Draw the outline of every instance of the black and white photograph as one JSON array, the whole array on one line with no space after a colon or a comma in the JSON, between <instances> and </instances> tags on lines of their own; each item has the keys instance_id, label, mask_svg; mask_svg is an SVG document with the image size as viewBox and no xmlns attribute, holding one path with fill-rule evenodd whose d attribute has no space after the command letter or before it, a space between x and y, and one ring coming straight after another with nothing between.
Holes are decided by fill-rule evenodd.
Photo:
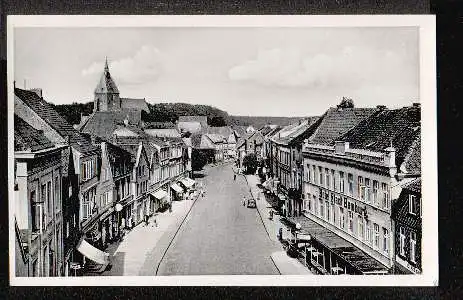
<instances>
[{"instance_id":1,"label":"black and white photograph","mask_svg":"<svg viewBox=\"0 0 463 300\"><path fill-rule=\"evenodd\" d=\"M8 152L10 281L12 285L344 285L438 286L437 170L435 20L434 16L376 16L8 16Z\"/></svg>"}]
</instances>

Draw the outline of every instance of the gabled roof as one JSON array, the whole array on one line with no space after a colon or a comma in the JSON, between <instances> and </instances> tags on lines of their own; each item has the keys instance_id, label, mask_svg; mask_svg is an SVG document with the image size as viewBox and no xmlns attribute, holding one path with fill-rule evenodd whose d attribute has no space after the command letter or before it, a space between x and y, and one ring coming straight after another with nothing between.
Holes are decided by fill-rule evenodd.
<instances>
[{"instance_id":1,"label":"gabled roof","mask_svg":"<svg viewBox=\"0 0 463 300\"><path fill-rule=\"evenodd\" d=\"M370 116L379 109L373 108L346 108L342 109L334 108L330 108L323 116L320 124L314 134L309 139L310 142L317 144L330 144L362 121Z\"/></svg>"},{"instance_id":2,"label":"gabled roof","mask_svg":"<svg viewBox=\"0 0 463 300\"><path fill-rule=\"evenodd\" d=\"M94 92L97 93L119 93L119 91L115 83L110 74L107 62L106 60L104 70L97 85Z\"/></svg>"},{"instance_id":3,"label":"gabled roof","mask_svg":"<svg viewBox=\"0 0 463 300\"><path fill-rule=\"evenodd\" d=\"M181 138L180 132L176 129L175 128L172 128L168 129L144 129L145 132L149 135L156 137L166 137Z\"/></svg>"},{"instance_id":4,"label":"gabled roof","mask_svg":"<svg viewBox=\"0 0 463 300\"><path fill-rule=\"evenodd\" d=\"M421 194L421 177L418 178L412 181L403 187L403 189L417 193Z\"/></svg>"},{"instance_id":5,"label":"gabled roof","mask_svg":"<svg viewBox=\"0 0 463 300\"><path fill-rule=\"evenodd\" d=\"M144 98L121 98L121 105L123 110L130 109L141 110L145 111L149 113L149 110L148 105L145 100Z\"/></svg>"},{"instance_id":6,"label":"gabled roof","mask_svg":"<svg viewBox=\"0 0 463 300\"><path fill-rule=\"evenodd\" d=\"M201 124L201 127L206 128L207 126L207 116L179 116L178 122L197 122Z\"/></svg>"},{"instance_id":7,"label":"gabled roof","mask_svg":"<svg viewBox=\"0 0 463 300\"><path fill-rule=\"evenodd\" d=\"M203 149L215 149L215 145L213 141L208 137L206 135L202 135L201 137L200 148Z\"/></svg>"},{"instance_id":8,"label":"gabled roof","mask_svg":"<svg viewBox=\"0 0 463 300\"><path fill-rule=\"evenodd\" d=\"M226 138L223 136L219 134L205 134L205 136L211 140L214 144L220 143L224 143L226 142Z\"/></svg>"},{"instance_id":9,"label":"gabled roof","mask_svg":"<svg viewBox=\"0 0 463 300\"><path fill-rule=\"evenodd\" d=\"M112 165L113 164L117 161L119 161L123 159L128 160L133 160L132 153L126 150L121 147L108 142L106 142L107 147L106 147L110 164ZM114 157L114 160L110 159Z\"/></svg>"},{"instance_id":10,"label":"gabled roof","mask_svg":"<svg viewBox=\"0 0 463 300\"><path fill-rule=\"evenodd\" d=\"M202 131L202 127L200 122L181 122L179 121L177 125L178 125L178 127L179 131L184 132L196 133L200 133Z\"/></svg>"},{"instance_id":11,"label":"gabled roof","mask_svg":"<svg viewBox=\"0 0 463 300\"><path fill-rule=\"evenodd\" d=\"M233 130L228 126L223 126L219 127L208 127L207 129L207 133L212 134L218 134L223 136L227 138L229 135L233 134Z\"/></svg>"},{"instance_id":12,"label":"gabled roof","mask_svg":"<svg viewBox=\"0 0 463 300\"><path fill-rule=\"evenodd\" d=\"M238 137L242 137L246 134L246 130L248 126L233 126L233 131L234 129L235 133Z\"/></svg>"},{"instance_id":13,"label":"gabled roof","mask_svg":"<svg viewBox=\"0 0 463 300\"><path fill-rule=\"evenodd\" d=\"M57 113L51 105L40 97L34 92L15 88L15 95L29 107L42 119L58 133L65 140L69 135L70 143L73 147L82 152L94 151L98 149L91 143L91 141L82 136L79 132L74 129L72 125L67 122L62 116Z\"/></svg>"},{"instance_id":14,"label":"gabled roof","mask_svg":"<svg viewBox=\"0 0 463 300\"><path fill-rule=\"evenodd\" d=\"M147 129L163 129L172 128L176 128L175 124L171 122L145 122L145 124L144 128Z\"/></svg>"},{"instance_id":15,"label":"gabled roof","mask_svg":"<svg viewBox=\"0 0 463 300\"><path fill-rule=\"evenodd\" d=\"M415 149L415 157L410 159L410 165L417 165L413 161L416 157L417 152L420 152L420 147L411 147L416 145L416 140L420 138L420 122L421 118L420 111L420 107L413 107L389 110L378 110L368 118L361 121L358 125L342 136L339 140L349 142L351 148L364 149L374 151L382 151L386 148L391 146L395 148L396 152L396 164L399 168L409 155L410 151Z\"/></svg>"},{"instance_id":16,"label":"gabled roof","mask_svg":"<svg viewBox=\"0 0 463 300\"><path fill-rule=\"evenodd\" d=\"M129 124L139 124L141 119L141 115L140 111L134 110L127 110L123 111L101 111L95 112L90 116L85 124L81 127L80 131L98 136L107 138L111 136L118 125L124 124L124 121L128 116Z\"/></svg>"},{"instance_id":17,"label":"gabled roof","mask_svg":"<svg viewBox=\"0 0 463 300\"><path fill-rule=\"evenodd\" d=\"M282 128L277 134L273 136L273 140L277 143L282 144L288 144L294 141L304 134L308 132L313 132L316 128L315 124L319 117L312 117L314 118L301 119L298 123L294 123Z\"/></svg>"},{"instance_id":18,"label":"gabled roof","mask_svg":"<svg viewBox=\"0 0 463 300\"><path fill-rule=\"evenodd\" d=\"M54 147L53 143L46 138L42 131L37 130L31 126L17 115L14 115L14 151L30 151L34 152L40 150L42 150Z\"/></svg>"},{"instance_id":19,"label":"gabled roof","mask_svg":"<svg viewBox=\"0 0 463 300\"><path fill-rule=\"evenodd\" d=\"M201 144L202 136L201 134L192 134L190 137L191 143L193 148L201 148Z\"/></svg>"}]
</instances>

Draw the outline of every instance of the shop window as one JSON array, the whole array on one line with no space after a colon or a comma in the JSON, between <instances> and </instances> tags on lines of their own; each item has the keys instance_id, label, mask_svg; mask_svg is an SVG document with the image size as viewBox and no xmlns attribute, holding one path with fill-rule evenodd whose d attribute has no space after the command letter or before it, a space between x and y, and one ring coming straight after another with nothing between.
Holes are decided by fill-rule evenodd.
<instances>
[{"instance_id":1,"label":"shop window","mask_svg":"<svg viewBox=\"0 0 463 300\"><path fill-rule=\"evenodd\" d=\"M383 252L387 254L389 253L389 233L388 229L384 228L383 229Z\"/></svg>"},{"instance_id":2,"label":"shop window","mask_svg":"<svg viewBox=\"0 0 463 300\"><path fill-rule=\"evenodd\" d=\"M399 248L400 254L401 256L405 256L405 229L404 227L400 227L399 240Z\"/></svg>"},{"instance_id":3,"label":"shop window","mask_svg":"<svg viewBox=\"0 0 463 300\"><path fill-rule=\"evenodd\" d=\"M375 249L379 249L380 238L379 235L380 235L379 230L379 225L375 223L374 224L374 245Z\"/></svg>"}]
</instances>

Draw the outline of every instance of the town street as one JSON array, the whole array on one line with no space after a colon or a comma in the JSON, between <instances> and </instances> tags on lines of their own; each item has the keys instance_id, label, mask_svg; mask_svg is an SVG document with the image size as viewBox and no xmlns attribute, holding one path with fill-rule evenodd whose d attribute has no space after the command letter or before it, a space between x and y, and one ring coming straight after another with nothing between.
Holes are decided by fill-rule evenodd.
<instances>
[{"instance_id":1,"label":"town street","mask_svg":"<svg viewBox=\"0 0 463 300\"><path fill-rule=\"evenodd\" d=\"M243 176L238 176L235 182L233 178L232 165L228 164L211 168L203 172L205 177L196 179L197 182L202 182L206 192L204 198L199 197L166 253L159 267L157 275L223 275L280 274L271 259L271 253L281 249L276 242L270 240L260 218L257 209L244 207L242 203L243 196L250 197L249 187Z\"/></svg>"}]
</instances>

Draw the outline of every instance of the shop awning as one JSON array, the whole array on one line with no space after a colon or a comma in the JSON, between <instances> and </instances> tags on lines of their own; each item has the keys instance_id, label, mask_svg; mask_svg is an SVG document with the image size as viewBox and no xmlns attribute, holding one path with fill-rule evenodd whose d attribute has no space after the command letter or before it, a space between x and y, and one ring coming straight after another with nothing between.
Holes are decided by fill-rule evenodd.
<instances>
[{"instance_id":1,"label":"shop awning","mask_svg":"<svg viewBox=\"0 0 463 300\"><path fill-rule=\"evenodd\" d=\"M171 188L175 191L180 194L181 193L183 193L183 189L177 184L175 183L171 185Z\"/></svg>"},{"instance_id":2,"label":"shop awning","mask_svg":"<svg viewBox=\"0 0 463 300\"><path fill-rule=\"evenodd\" d=\"M94 247L82 238L79 243L77 247L77 250L86 257L95 262L102 265L106 265L109 264L109 254L98 249Z\"/></svg>"},{"instance_id":3,"label":"shop awning","mask_svg":"<svg viewBox=\"0 0 463 300\"><path fill-rule=\"evenodd\" d=\"M150 194L157 199L161 200L162 199L167 196L167 192L166 192L163 190L159 190L153 193Z\"/></svg>"},{"instance_id":4,"label":"shop awning","mask_svg":"<svg viewBox=\"0 0 463 300\"><path fill-rule=\"evenodd\" d=\"M181 183L187 188L191 188L195 183L195 181L189 178L185 178L181 180Z\"/></svg>"},{"instance_id":5,"label":"shop awning","mask_svg":"<svg viewBox=\"0 0 463 300\"><path fill-rule=\"evenodd\" d=\"M346 240L342 238L333 232L314 221L304 216L300 217L292 217L286 218L289 223L292 223L292 226L297 223L301 224L301 231L310 234L311 239L315 240L357 270L364 274L382 274L387 273L387 268L381 263Z\"/></svg>"}]
</instances>

